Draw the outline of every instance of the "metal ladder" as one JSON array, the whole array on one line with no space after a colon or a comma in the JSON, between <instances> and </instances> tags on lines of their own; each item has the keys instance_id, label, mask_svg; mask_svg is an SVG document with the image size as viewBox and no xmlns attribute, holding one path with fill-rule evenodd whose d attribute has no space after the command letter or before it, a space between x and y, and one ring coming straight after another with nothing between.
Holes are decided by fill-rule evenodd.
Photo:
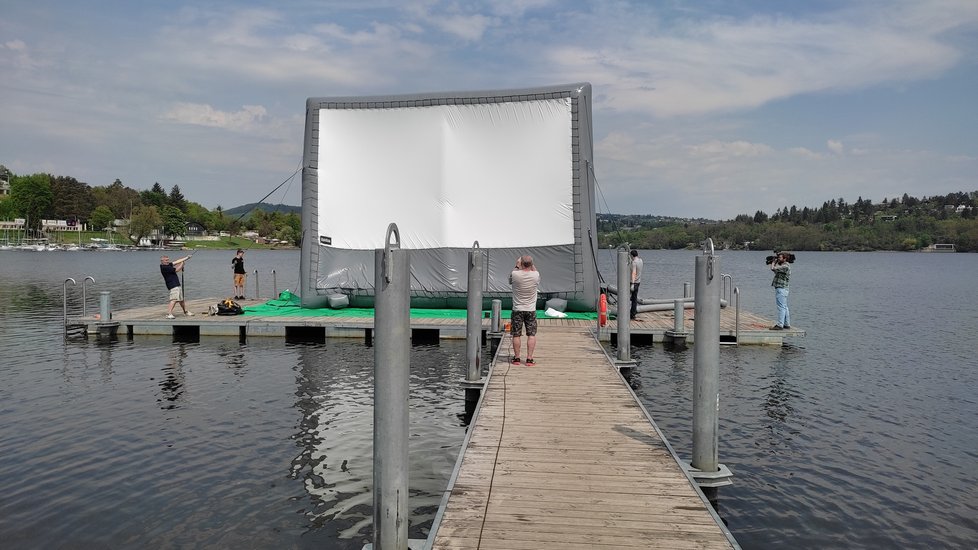
<instances>
[{"instance_id":1,"label":"metal ladder","mask_svg":"<svg viewBox=\"0 0 978 550\"><path fill-rule=\"evenodd\" d=\"M85 323L69 323L68 319L67 296L67 291L69 281L73 287L77 282L71 277L65 279L63 286L63 315L64 339L79 338L87 338L87 331L88 325ZM92 276L86 276L83 281L82 290L82 317L87 317L87 285L90 280L94 285L96 281Z\"/></svg>"},{"instance_id":2,"label":"metal ladder","mask_svg":"<svg viewBox=\"0 0 978 550\"><path fill-rule=\"evenodd\" d=\"M726 300L727 304L733 304L735 307L735 334L733 342L725 342L721 341L721 344L728 345L738 345L739 341L740 296L739 287L733 286L732 279L732 275L721 273L721 300Z\"/></svg>"}]
</instances>

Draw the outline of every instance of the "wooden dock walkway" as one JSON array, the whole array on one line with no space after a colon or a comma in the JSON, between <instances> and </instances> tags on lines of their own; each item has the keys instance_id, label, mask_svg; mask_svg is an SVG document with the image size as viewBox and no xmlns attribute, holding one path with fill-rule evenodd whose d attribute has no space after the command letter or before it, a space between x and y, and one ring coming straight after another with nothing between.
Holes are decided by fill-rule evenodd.
<instances>
[{"instance_id":1,"label":"wooden dock walkway","mask_svg":"<svg viewBox=\"0 0 978 550\"><path fill-rule=\"evenodd\" d=\"M534 366L510 364L511 338L504 336L443 503L432 529L432 549L505 549L738 548L737 543L683 469L649 417L588 328L540 324Z\"/></svg>"}]
</instances>

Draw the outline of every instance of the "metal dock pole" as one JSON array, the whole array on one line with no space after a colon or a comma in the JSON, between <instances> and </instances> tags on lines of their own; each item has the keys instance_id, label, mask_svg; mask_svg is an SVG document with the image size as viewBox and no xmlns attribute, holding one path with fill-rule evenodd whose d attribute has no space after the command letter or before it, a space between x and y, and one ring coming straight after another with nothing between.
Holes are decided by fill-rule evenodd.
<instances>
[{"instance_id":1,"label":"metal dock pole","mask_svg":"<svg viewBox=\"0 0 978 550\"><path fill-rule=\"evenodd\" d=\"M631 294L630 290L631 258L627 247L619 247L617 263L618 302L617 317L617 358L615 362L617 367L622 368L632 367L637 363L630 358L630 318Z\"/></svg>"},{"instance_id":2,"label":"metal dock pole","mask_svg":"<svg viewBox=\"0 0 978 550\"><path fill-rule=\"evenodd\" d=\"M721 283L719 259L714 253L712 239L707 239L709 252L695 258L695 288L693 361L694 365L693 382L694 386L693 407L693 440L690 470L692 476L703 487L717 487L731 484L730 478L732 474L718 462L719 372L720 293Z\"/></svg>"},{"instance_id":3,"label":"metal dock pole","mask_svg":"<svg viewBox=\"0 0 978 550\"><path fill-rule=\"evenodd\" d=\"M477 240L468 254L467 316L466 320L467 364L466 382L478 381L481 374L480 354L482 313L482 291L483 255L479 248Z\"/></svg>"},{"instance_id":4,"label":"metal dock pole","mask_svg":"<svg viewBox=\"0 0 978 550\"><path fill-rule=\"evenodd\" d=\"M664 340L668 343L681 348L685 348L687 336L687 332L685 330L684 321L685 299L674 299L674 326L672 331L665 331Z\"/></svg>"},{"instance_id":5,"label":"metal dock pole","mask_svg":"<svg viewBox=\"0 0 978 550\"><path fill-rule=\"evenodd\" d=\"M256 269L254 270L255 290L255 295L254 299L258 299L259 297L259 289L258 270Z\"/></svg>"},{"instance_id":6,"label":"metal dock pole","mask_svg":"<svg viewBox=\"0 0 978 550\"><path fill-rule=\"evenodd\" d=\"M490 358L494 357L503 337L501 313L501 299L492 299L491 304L490 326L489 339L490 349L489 354Z\"/></svg>"},{"instance_id":7,"label":"metal dock pole","mask_svg":"<svg viewBox=\"0 0 978 550\"><path fill-rule=\"evenodd\" d=\"M408 470L408 464L410 344L410 268L409 251L400 249L400 236L396 225L392 223L388 226L384 249L375 249L375 293L374 385L373 536L372 548L378 550L403 550L408 548ZM390 242L393 233L396 242Z\"/></svg>"},{"instance_id":8,"label":"metal dock pole","mask_svg":"<svg viewBox=\"0 0 978 550\"><path fill-rule=\"evenodd\" d=\"M96 324L99 338L111 339L115 337L118 327L121 323L111 321L110 291L100 291L100 316L99 320Z\"/></svg>"},{"instance_id":9,"label":"metal dock pole","mask_svg":"<svg viewBox=\"0 0 978 550\"><path fill-rule=\"evenodd\" d=\"M484 255L480 249L477 240L468 254L467 314L466 327L466 343L467 373L462 385L465 390L465 409L466 415L473 413L477 404L484 382L481 378L481 355L482 307L483 295L482 290Z\"/></svg>"}]
</instances>

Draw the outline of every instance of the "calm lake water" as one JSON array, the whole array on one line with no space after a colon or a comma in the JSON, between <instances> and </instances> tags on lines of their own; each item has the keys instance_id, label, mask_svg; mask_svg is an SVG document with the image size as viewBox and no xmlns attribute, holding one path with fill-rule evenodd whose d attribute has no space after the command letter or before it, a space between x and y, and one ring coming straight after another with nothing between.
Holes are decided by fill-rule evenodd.
<instances>
[{"instance_id":1,"label":"calm lake water","mask_svg":"<svg viewBox=\"0 0 978 550\"><path fill-rule=\"evenodd\" d=\"M155 252L2 252L0 256L0 534L4 548L359 548L371 539L372 393L373 350L358 340L331 339L324 344L289 343L279 339L204 338L198 343L178 343L167 337L143 337L111 343L62 340L62 283L69 276L79 283L69 289L69 312L81 311L81 280L92 275L98 283L88 286L88 310L97 310L99 290L111 290L114 309L156 303L165 314L165 293ZM793 325L808 332L782 348L749 346L721 348L720 460L735 473L734 484L719 491L720 513L744 548L973 548L978 546L978 361L975 340L978 330L977 254L805 253L793 264L790 301ZM425 538L464 436L462 395L456 384L466 368L464 340L412 348L411 409L411 537ZM641 366L629 381L679 454L688 460L691 450L692 349L677 353L657 344L632 349ZM774 298L763 252L720 252L721 272L732 274L746 310L774 317ZM679 297L684 281L692 282L695 251L644 251L643 297ZM253 295L256 268L263 298L281 290L298 286L298 251L248 251L248 295ZM231 295L230 251L200 251L189 263L186 284L189 297ZM614 281L615 254L603 250L598 260L606 280Z\"/></svg>"}]
</instances>

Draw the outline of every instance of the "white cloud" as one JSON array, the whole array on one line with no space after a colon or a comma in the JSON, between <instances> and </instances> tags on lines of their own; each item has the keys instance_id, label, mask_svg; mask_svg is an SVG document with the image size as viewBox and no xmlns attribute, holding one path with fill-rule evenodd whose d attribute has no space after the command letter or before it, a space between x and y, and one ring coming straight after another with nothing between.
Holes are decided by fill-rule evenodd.
<instances>
[{"instance_id":1,"label":"white cloud","mask_svg":"<svg viewBox=\"0 0 978 550\"><path fill-rule=\"evenodd\" d=\"M951 44L946 34L957 28L974 28L978 22L978 11L961 2L944 6L958 15L921 19L915 3L897 4L886 10L887 17L879 18L879 10L850 9L804 20L785 17L759 16L739 20L726 18L678 21L675 25L622 35L596 32L604 41L584 47L560 43L547 49L547 59L567 75L593 75L605 98L604 106L618 110L648 112L661 117L749 109L776 100L814 92L861 89L887 83L904 82L937 76L961 59L962 53Z\"/></svg>"},{"instance_id":2,"label":"white cloud","mask_svg":"<svg viewBox=\"0 0 978 550\"><path fill-rule=\"evenodd\" d=\"M845 151L844 147L841 141L835 140L827 140L827 147L830 151L836 155L844 155Z\"/></svg>"},{"instance_id":3,"label":"white cloud","mask_svg":"<svg viewBox=\"0 0 978 550\"><path fill-rule=\"evenodd\" d=\"M255 125L261 122L268 113L263 106L247 105L243 106L241 110L234 112L228 112L216 110L211 105L187 103L179 103L162 115L163 119L178 123L220 128L236 131L247 131L253 129Z\"/></svg>"},{"instance_id":4,"label":"white cloud","mask_svg":"<svg viewBox=\"0 0 978 550\"><path fill-rule=\"evenodd\" d=\"M804 158L813 159L817 159L822 158L822 155L807 148L803 147L795 147L787 149L791 153L800 156Z\"/></svg>"},{"instance_id":5,"label":"white cloud","mask_svg":"<svg viewBox=\"0 0 978 550\"><path fill-rule=\"evenodd\" d=\"M728 159L732 157L752 157L772 153L772 149L769 145L752 143L741 140L730 142L726 142L714 140L709 142L693 145L687 147L692 157L705 158L711 160L721 160Z\"/></svg>"},{"instance_id":6,"label":"white cloud","mask_svg":"<svg viewBox=\"0 0 978 550\"><path fill-rule=\"evenodd\" d=\"M7 49L17 51L23 51L27 49L26 43L18 39L14 39L16 40L11 40L4 43L3 46Z\"/></svg>"},{"instance_id":7,"label":"white cloud","mask_svg":"<svg viewBox=\"0 0 978 550\"><path fill-rule=\"evenodd\" d=\"M415 23L446 33L467 42L476 42L482 39L488 29L501 23L501 17L479 13L482 6L478 5L434 2L428 5L422 4L409 5L405 7L406 14L413 19ZM519 3L511 3L506 6L498 6L490 9L497 12L502 11L517 15L521 14L527 8Z\"/></svg>"}]
</instances>

